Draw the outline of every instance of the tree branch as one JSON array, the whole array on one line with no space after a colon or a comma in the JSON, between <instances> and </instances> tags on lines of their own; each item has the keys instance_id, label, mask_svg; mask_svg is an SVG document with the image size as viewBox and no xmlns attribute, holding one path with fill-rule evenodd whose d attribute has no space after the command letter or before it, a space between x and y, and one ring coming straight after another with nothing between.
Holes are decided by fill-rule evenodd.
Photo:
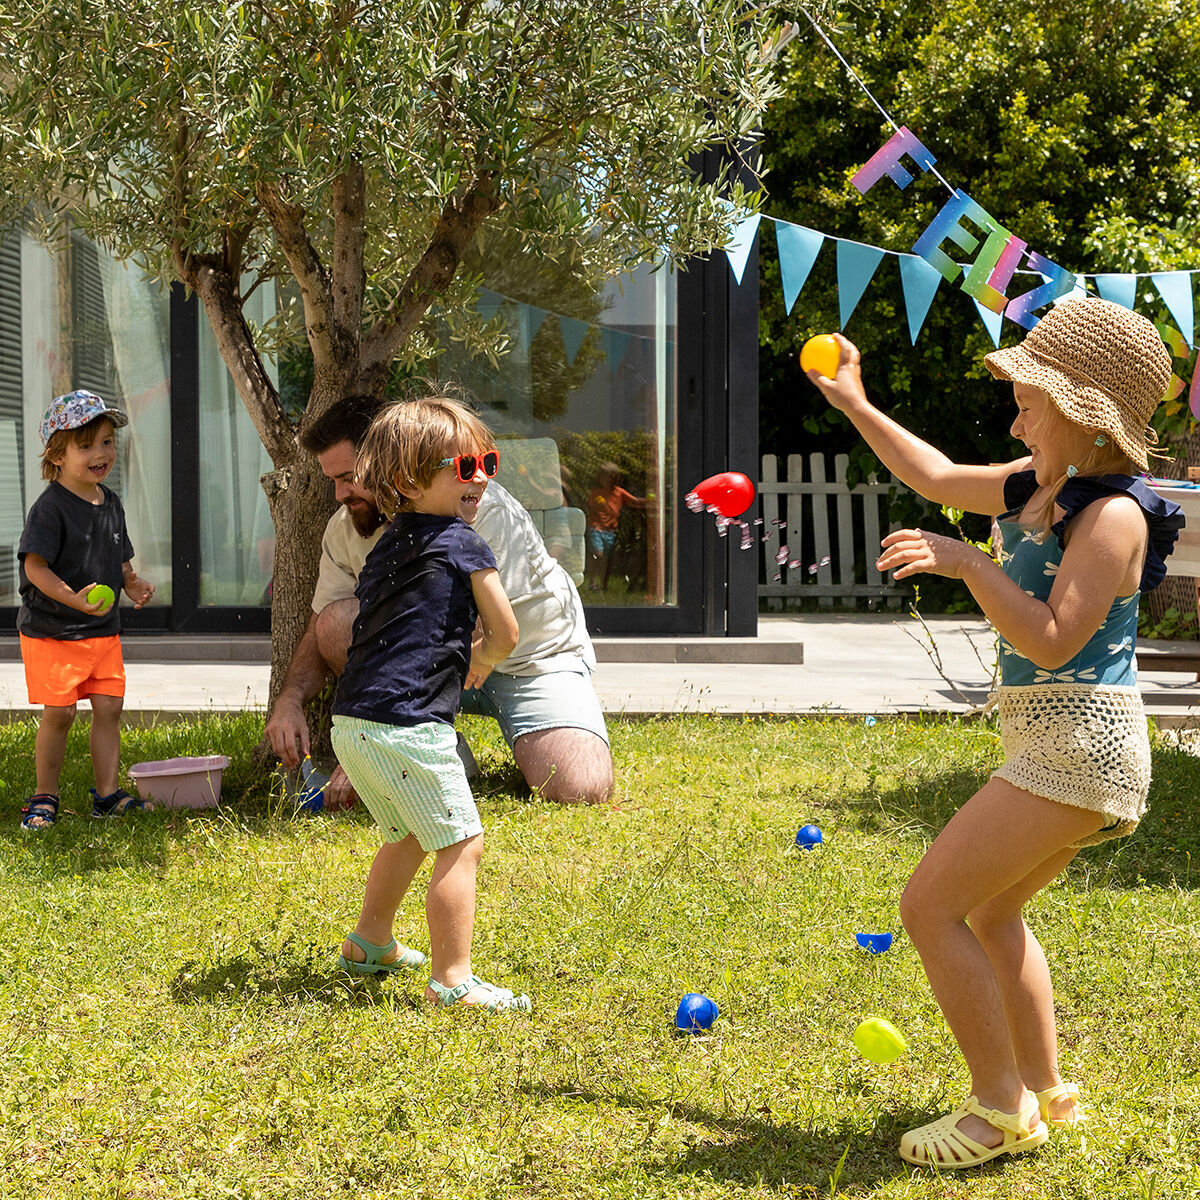
<instances>
[{"instance_id":1,"label":"tree branch","mask_svg":"<svg viewBox=\"0 0 1200 1200\"><path fill-rule=\"evenodd\" d=\"M263 444L277 469L289 467L296 458L296 441L291 425L282 408L277 390L265 370L244 317L237 289L237 277L226 271L220 257L213 255L190 255L190 277L184 280L196 293L203 304L219 350Z\"/></svg>"},{"instance_id":2,"label":"tree branch","mask_svg":"<svg viewBox=\"0 0 1200 1200\"><path fill-rule=\"evenodd\" d=\"M363 340L360 362L359 385L369 391L378 384L401 346L414 331L435 299L444 293L454 279L464 252L477 230L498 206L495 175L489 171L478 175L460 201L451 199L446 202L426 249L389 306Z\"/></svg>"},{"instance_id":3,"label":"tree branch","mask_svg":"<svg viewBox=\"0 0 1200 1200\"><path fill-rule=\"evenodd\" d=\"M335 179L333 188L334 230L332 257L332 282L333 314L338 338L341 344L357 352L362 337L362 313L365 285L364 256L366 234L365 223L365 174L361 163L353 162Z\"/></svg>"},{"instance_id":4,"label":"tree branch","mask_svg":"<svg viewBox=\"0 0 1200 1200\"><path fill-rule=\"evenodd\" d=\"M256 190L257 197L275 233L277 241L300 289L305 317L306 332L317 372L327 370L339 361L337 334L331 299L328 274L308 236L304 224L304 209L288 204L282 197L276 184L260 180Z\"/></svg>"}]
</instances>

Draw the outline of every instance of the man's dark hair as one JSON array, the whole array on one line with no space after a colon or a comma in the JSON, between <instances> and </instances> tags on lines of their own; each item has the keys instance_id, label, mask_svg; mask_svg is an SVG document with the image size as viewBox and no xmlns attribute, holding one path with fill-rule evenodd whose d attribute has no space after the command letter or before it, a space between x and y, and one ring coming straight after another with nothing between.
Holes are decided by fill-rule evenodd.
<instances>
[{"instance_id":1,"label":"man's dark hair","mask_svg":"<svg viewBox=\"0 0 1200 1200\"><path fill-rule=\"evenodd\" d=\"M299 439L301 447L310 454L318 455L345 441L350 441L357 451L376 415L386 406L387 401L364 395L351 395L340 400L302 432Z\"/></svg>"}]
</instances>

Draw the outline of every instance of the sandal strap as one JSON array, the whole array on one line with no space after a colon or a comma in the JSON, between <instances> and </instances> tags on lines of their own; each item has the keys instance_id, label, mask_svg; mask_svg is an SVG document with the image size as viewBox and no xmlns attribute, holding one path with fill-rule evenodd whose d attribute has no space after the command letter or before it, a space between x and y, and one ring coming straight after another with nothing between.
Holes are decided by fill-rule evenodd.
<instances>
[{"instance_id":1,"label":"sandal strap","mask_svg":"<svg viewBox=\"0 0 1200 1200\"><path fill-rule=\"evenodd\" d=\"M346 940L350 941L361 949L366 957L364 965L370 965L382 962L383 957L396 947L396 943L394 937L386 945L378 945L369 942L355 932L347 932Z\"/></svg>"},{"instance_id":2,"label":"sandal strap","mask_svg":"<svg viewBox=\"0 0 1200 1200\"><path fill-rule=\"evenodd\" d=\"M460 1002L468 993L477 988L486 989L490 997L477 1005L490 1012L513 1010L527 1012L532 1010L532 1003L527 995L516 996L512 990L502 988L487 982L473 974L456 987L448 989L431 978L428 983L437 997L440 1006L451 1006Z\"/></svg>"}]
</instances>

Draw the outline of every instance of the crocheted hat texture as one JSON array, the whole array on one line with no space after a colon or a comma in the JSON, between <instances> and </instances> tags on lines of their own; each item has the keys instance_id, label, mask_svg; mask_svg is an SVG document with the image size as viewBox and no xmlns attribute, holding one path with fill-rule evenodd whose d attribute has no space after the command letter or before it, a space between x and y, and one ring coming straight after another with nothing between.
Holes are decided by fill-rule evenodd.
<instances>
[{"instance_id":1,"label":"crocheted hat texture","mask_svg":"<svg viewBox=\"0 0 1200 1200\"><path fill-rule=\"evenodd\" d=\"M1141 470L1148 470L1148 454L1157 454L1158 435L1148 426L1152 415L1165 394L1172 375L1171 358L1152 322L1120 305L1102 299L1081 297L1064 301L1047 313L1019 345L989 353L983 361L995 377L1035 387L1047 393L1057 408L1073 423L1108 434Z\"/></svg>"}]
</instances>

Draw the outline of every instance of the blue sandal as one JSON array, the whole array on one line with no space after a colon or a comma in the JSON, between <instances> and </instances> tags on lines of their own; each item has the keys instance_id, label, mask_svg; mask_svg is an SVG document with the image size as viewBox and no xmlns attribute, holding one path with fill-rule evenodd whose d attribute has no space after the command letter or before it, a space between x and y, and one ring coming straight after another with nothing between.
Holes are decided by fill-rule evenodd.
<instances>
[{"instance_id":1,"label":"blue sandal","mask_svg":"<svg viewBox=\"0 0 1200 1200\"><path fill-rule=\"evenodd\" d=\"M468 993L477 988L487 989L489 999L464 1007L478 1007L490 1012L503 1012L508 1011L531 1012L533 1006L530 998L526 994L516 995L510 990L497 987L472 974L463 982L453 988L447 988L430 978L429 987L437 997L438 1007L457 1006Z\"/></svg>"},{"instance_id":2,"label":"blue sandal","mask_svg":"<svg viewBox=\"0 0 1200 1200\"><path fill-rule=\"evenodd\" d=\"M56 823L59 807L59 796L47 793L41 793L32 795L22 808L20 826L23 831L35 832L52 827Z\"/></svg>"},{"instance_id":3,"label":"blue sandal","mask_svg":"<svg viewBox=\"0 0 1200 1200\"><path fill-rule=\"evenodd\" d=\"M367 941L355 932L349 932L346 936L348 940L361 949L365 956L364 961L357 961L340 954L338 960L339 968L353 974L366 975L393 974L418 969L426 964L426 956L420 952L398 944L393 937L387 945L376 945ZM398 958L387 962L382 960L395 949L399 952Z\"/></svg>"},{"instance_id":4,"label":"blue sandal","mask_svg":"<svg viewBox=\"0 0 1200 1200\"><path fill-rule=\"evenodd\" d=\"M109 796L101 797L95 787L89 790L93 800L92 818L96 819L119 818L133 812L154 812L154 806L132 795L123 789L119 788Z\"/></svg>"}]
</instances>

